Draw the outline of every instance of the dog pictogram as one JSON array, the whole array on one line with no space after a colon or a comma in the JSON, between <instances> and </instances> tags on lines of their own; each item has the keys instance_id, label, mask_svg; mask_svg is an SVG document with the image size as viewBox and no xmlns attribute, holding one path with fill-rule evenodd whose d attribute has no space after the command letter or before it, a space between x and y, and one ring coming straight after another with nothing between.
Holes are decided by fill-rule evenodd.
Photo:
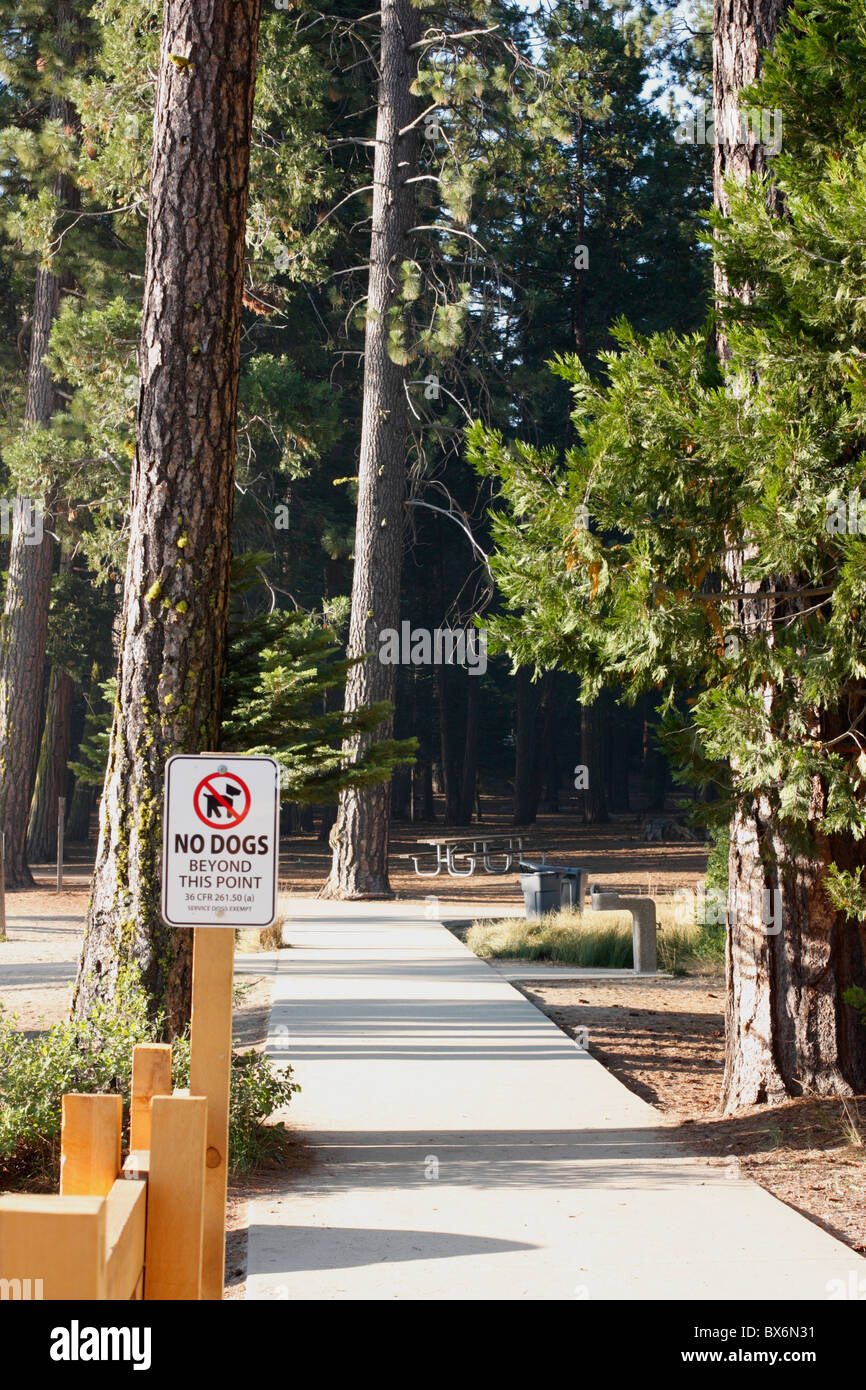
<instances>
[{"instance_id":1,"label":"dog pictogram","mask_svg":"<svg viewBox=\"0 0 866 1390\"><path fill-rule=\"evenodd\" d=\"M203 823L213 828L233 827L239 824L248 813L251 801L249 789L243 779L227 772L217 772L207 776L196 786L193 801L196 814Z\"/></svg>"}]
</instances>

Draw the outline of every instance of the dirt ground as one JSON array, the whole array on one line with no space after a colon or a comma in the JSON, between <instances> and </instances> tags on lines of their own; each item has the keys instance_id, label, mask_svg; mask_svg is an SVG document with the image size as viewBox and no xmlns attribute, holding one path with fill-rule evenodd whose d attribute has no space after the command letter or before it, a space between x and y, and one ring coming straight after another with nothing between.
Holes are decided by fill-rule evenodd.
<instances>
[{"instance_id":1,"label":"dirt ground","mask_svg":"<svg viewBox=\"0 0 866 1390\"><path fill-rule=\"evenodd\" d=\"M621 816L607 825L586 827L578 816L542 814L528 830L524 853L531 858L533 850L547 849L550 860L585 868L590 882L598 879L620 891L667 893L693 886L704 876L706 861L706 847L700 842L644 842L642 824L637 816ZM447 902L498 903L517 905L523 902L516 870L502 876L482 872L465 878L448 876L444 871L434 878L419 879L406 855L411 851L432 856L422 861L422 869L435 864L435 852L418 843L426 838L444 834L442 823L418 824L393 823L391 831L389 875L392 887L397 897L422 898L432 893ZM311 833L283 840L285 852L281 861L281 888L288 893L307 896L316 894L326 880L331 860L331 848ZM505 834L514 830L507 805L496 800L485 807L483 824L472 827L471 833Z\"/></svg>"}]
</instances>

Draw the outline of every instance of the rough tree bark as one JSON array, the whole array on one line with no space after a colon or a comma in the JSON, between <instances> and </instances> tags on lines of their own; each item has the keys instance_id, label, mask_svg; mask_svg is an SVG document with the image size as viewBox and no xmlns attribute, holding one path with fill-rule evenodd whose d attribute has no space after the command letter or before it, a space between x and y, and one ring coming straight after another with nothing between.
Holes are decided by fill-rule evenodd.
<instances>
[{"instance_id":1,"label":"rough tree bark","mask_svg":"<svg viewBox=\"0 0 866 1390\"><path fill-rule=\"evenodd\" d=\"M347 711L382 700L393 701L396 669L378 661L379 635L384 628L398 629L407 438L406 370L391 360L387 347L392 313L399 301L399 264L411 255L410 233L415 213L414 185L408 181L416 174L418 128L408 129L419 113L418 101L409 91L417 72L417 53L409 51L421 33L421 14L408 0L382 0L381 41L370 266L365 341L363 406L354 572L348 650L351 655L372 654L349 672L346 693ZM388 869L390 787L384 786L344 791L340 801L331 871L322 896L341 898L390 896ZM388 717L377 730L347 747L347 756L355 760L371 740L391 737L394 719Z\"/></svg>"},{"instance_id":2,"label":"rough tree bark","mask_svg":"<svg viewBox=\"0 0 866 1390\"><path fill-rule=\"evenodd\" d=\"M866 1034L841 998L843 990L866 979L863 932L832 906L821 883L831 859L845 869L863 861L863 852L849 838L820 836L815 828L825 808L825 787L815 778L810 809L811 835L800 846L778 825L771 788L734 816L731 827L727 945L726 1063L721 1100L725 1113L806 1093L849 1094L866 1090ZM759 74L763 54L773 42L787 7L786 0L716 0L714 18L714 121L716 132L714 187L717 207L729 211L722 180L728 176L740 181L767 169L766 155L750 123L748 135L741 129L742 91ZM766 593L796 586L796 577L750 585L743 580L744 566L753 553L748 546L729 550L724 567L733 587ZM739 622L745 634L762 626L772 641L770 618L785 599L740 602ZM848 726L833 712L814 713L809 737L831 738ZM722 271L716 266L716 293L719 298L730 291ZM778 693L769 681L762 690L769 710ZM731 364L731 390L748 390L750 383L738 380ZM723 364L731 356L723 334L717 343ZM766 191L770 207L777 209L777 196L771 181ZM736 292L748 302L748 285Z\"/></svg>"},{"instance_id":3,"label":"rough tree bark","mask_svg":"<svg viewBox=\"0 0 866 1390\"><path fill-rule=\"evenodd\" d=\"M71 735L71 719L74 684L69 672L55 660L50 671L43 729L30 811L26 848L28 861L38 863L54 859L56 852L58 812L58 799L66 794ZM72 567L72 554L68 550L61 551L59 567L61 574L68 574Z\"/></svg>"},{"instance_id":4,"label":"rough tree bark","mask_svg":"<svg viewBox=\"0 0 866 1390\"><path fill-rule=\"evenodd\" d=\"M131 482L131 515L118 667L118 692L100 815L100 833L86 933L75 991L74 1012L85 1016L94 1002L111 996L125 967L137 969L154 1012L164 1011L166 1036L175 1036L189 1018L192 932L169 931L159 917L159 860L164 763L170 754L218 747L220 687L226 652L245 229L260 0L166 0L156 103L142 331L137 446Z\"/></svg>"},{"instance_id":5,"label":"rough tree bark","mask_svg":"<svg viewBox=\"0 0 866 1390\"><path fill-rule=\"evenodd\" d=\"M69 672L55 664L51 669L44 727L33 794L27 840L27 855L31 862L42 863L52 860L56 854L58 819L58 799L66 793L67 770L70 748L70 720L72 704L73 682Z\"/></svg>"}]
</instances>

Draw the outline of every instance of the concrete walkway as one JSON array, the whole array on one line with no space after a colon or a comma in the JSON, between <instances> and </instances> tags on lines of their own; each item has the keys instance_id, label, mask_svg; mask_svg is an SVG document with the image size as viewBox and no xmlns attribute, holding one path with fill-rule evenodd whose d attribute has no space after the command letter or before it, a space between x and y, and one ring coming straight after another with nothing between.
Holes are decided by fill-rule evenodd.
<instances>
[{"instance_id":1,"label":"concrete walkway","mask_svg":"<svg viewBox=\"0 0 866 1390\"><path fill-rule=\"evenodd\" d=\"M502 978L414 904L340 904L290 899L290 916L275 978L268 1050L275 1060L290 1060L303 1089L290 1114L312 1147L311 1161L288 1181L282 1194L250 1202L247 1299L827 1299L831 1292L866 1274L866 1261L752 1183L682 1153L651 1107L634 1096Z\"/></svg>"}]
</instances>

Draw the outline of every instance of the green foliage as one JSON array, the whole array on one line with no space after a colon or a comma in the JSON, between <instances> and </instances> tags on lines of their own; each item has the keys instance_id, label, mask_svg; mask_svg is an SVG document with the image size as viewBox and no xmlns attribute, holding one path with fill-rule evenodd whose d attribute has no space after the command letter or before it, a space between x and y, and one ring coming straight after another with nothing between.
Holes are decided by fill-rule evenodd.
<instances>
[{"instance_id":1,"label":"green foliage","mask_svg":"<svg viewBox=\"0 0 866 1390\"><path fill-rule=\"evenodd\" d=\"M346 713L343 694L348 671L360 660L345 657L335 621L342 604L333 605L331 615L281 609L246 616L241 602L255 589L265 555L253 553L235 558L232 575L234 604L230 624L227 670L223 682L222 746L228 751L272 755L281 765L283 797L289 801L321 803L336 800L344 787L374 785L387 781L396 766L412 762L417 745L416 739L369 741L391 709L385 702ZM357 757L351 760L344 752L345 742L361 742Z\"/></svg>"},{"instance_id":2,"label":"green foliage","mask_svg":"<svg viewBox=\"0 0 866 1390\"><path fill-rule=\"evenodd\" d=\"M727 896L729 880L730 826L726 823L715 827L711 831L711 847L708 855L705 879L707 889L718 890Z\"/></svg>"},{"instance_id":3,"label":"green foliage","mask_svg":"<svg viewBox=\"0 0 866 1390\"><path fill-rule=\"evenodd\" d=\"M149 1020L146 997L130 974L120 980L111 1005L96 1005L86 1020L64 1021L32 1037L14 1027L14 1020L0 1012L0 1176L6 1181L58 1181L61 1122L61 1100L64 1093L114 1093L123 1096L124 1134L128 1132L133 1047L160 1038L161 1020ZM289 1066L276 1073L264 1055L250 1051L233 1055L230 1100L230 1168L236 1172L250 1170L273 1150L276 1136L264 1123L277 1110L287 1107L298 1089ZM179 1089L189 1085L189 1041L184 1037L173 1044L173 1085Z\"/></svg>"},{"instance_id":4,"label":"green foliage","mask_svg":"<svg viewBox=\"0 0 866 1390\"><path fill-rule=\"evenodd\" d=\"M284 1132L280 1126L268 1126L265 1122L278 1111L286 1108L301 1087L292 1080L292 1069L288 1065L277 1072L264 1054L251 1049L245 1052L233 1054L232 1063L230 1112L230 1170L235 1173L251 1171L278 1152Z\"/></svg>"},{"instance_id":5,"label":"green foliage","mask_svg":"<svg viewBox=\"0 0 866 1390\"><path fill-rule=\"evenodd\" d=\"M562 456L474 427L469 446L478 470L495 480L502 506L494 522L496 574L509 610L493 628L514 660L577 672L588 701L605 685L619 686L627 699L657 691L669 742L697 782L716 781L721 793L714 812L722 817L761 798L764 816L791 846L838 834L860 841L866 831L866 756L858 728L866 663L866 533L828 524L836 501L859 497L866 474L866 184L866 37L861 0L799 1L746 104L783 112L784 148L772 167L784 218L769 208L764 180L729 186L731 218L716 218L719 259L733 288L717 323L691 335L641 334L623 322L615 328L616 350L601 354L608 380L597 382L577 356L560 356L552 367L572 387L575 446ZM716 329L723 330L729 355L722 373L716 353ZM735 574L724 557L740 555Z\"/></svg>"},{"instance_id":6,"label":"green foliage","mask_svg":"<svg viewBox=\"0 0 866 1390\"><path fill-rule=\"evenodd\" d=\"M863 871L862 867L852 871L842 870L836 865L831 865L827 875L826 886L829 897L836 907L845 912L848 917L858 920L866 919L866 885L863 881Z\"/></svg>"},{"instance_id":7,"label":"green foliage","mask_svg":"<svg viewBox=\"0 0 866 1390\"><path fill-rule=\"evenodd\" d=\"M698 925L695 935L690 941L688 954L701 965L714 968L724 963L726 948L726 928L724 922L716 923L708 920Z\"/></svg>"},{"instance_id":8,"label":"green foliage","mask_svg":"<svg viewBox=\"0 0 866 1390\"><path fill-rule=\"evenodd\" d=\"M98 685L99 703L88 703L83 732L76 760L70 761L69 768L79 781L88 786L102 788L104 781L109 749L110 735L116 697L117 677L112 677Z\"/></svg>"},{"instance_id":9,"label":"green foliage","mask_svg":"<svg viewBox=\"0 0 866 1390\"><path fill-rule=\"evenodd\" d=\"M57 1024L32 1038L17 1029L5 1014L0 1014L0 1165L10 1174L55 1176L59 1159L62 1094L67 1093L113 1092L124 1095L124 1117L127 1122L133 1046L156 1039L147 1015L145 997L129 976L119 981L115 1004L96 1006L87 1021L73 1020ZM184 1043L175 1052L175 1083L183 1073Z\"/></svg>"},{"instance_id":10,"label":"green foliage","mask_svg":"<svg viewBox=\"0 0 866 1390\"><path fill-rule=\"evenodd\" d=\"M273 755L281 765L283 794L290 801L319 803L336 800L343 787L372 785L387 781L394 767L412 762L417 740L383 740L366 747L356 762L348 762L342 751L344 741L373 734L387 716L389 705L381 703L349 713L342 708L346 674L357 661L345 658L336 632L318 615L277 609L239 623L231 636L227 672L223 685L223 747L228 751ZM329 707L328 692L337 695L336 707Z\"/></svg>"}]
</instances>

